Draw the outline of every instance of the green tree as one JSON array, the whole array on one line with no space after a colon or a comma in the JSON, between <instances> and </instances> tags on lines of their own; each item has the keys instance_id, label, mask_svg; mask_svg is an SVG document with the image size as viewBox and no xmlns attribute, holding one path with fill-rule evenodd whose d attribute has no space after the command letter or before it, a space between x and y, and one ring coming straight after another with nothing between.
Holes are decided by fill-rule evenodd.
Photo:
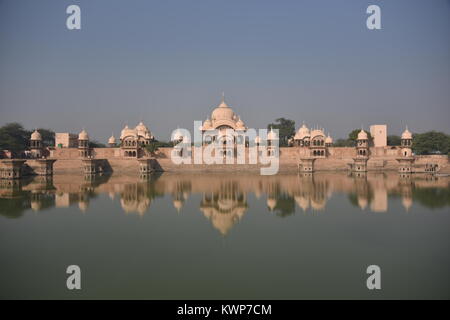
<instances>
[{"instance_id":1,"label":"green tree","mask_svg":"<svg viewBox=\"0 0 450 320\"><path fill-rule=\"evenodd\" d=\"M347 139L337 139L333 144L334 147L350 147L354 146L354 142Z\"/></svg>"},{"instance_id":2,"label":"green tree","mask_svg":"<svg viewBox=\"0 0 450 320\"><path fill-rule=\"evenodd\" d=\"M26 149L27 149L29 143L28 143L31 133L30 131L25 130L21 124L15 122L6 124L0 128L0 149L10 150L15 153L17 153Z\"/></svg>"},{"instance_id":3,"label":"green tree","mask_svg":"<svg viewBox=\"0 0 450 320\"><path fill-rule=\"evenodd\" d=\"M40 128L36 130L41 134L43 146L49 146L53 147L55 144L55 132L49 129Z\"/></svg>"},{"instance_id":4,"label":"green tree","mask_svg":"<svg viewBox=\"0 0 450 320\"><path fill-rule=\"evenodd\" d=\"M106 145L96 140L90 140L89 143L89 147L92 148L105 148L106 146Z\"/></svg>"},{"instance_id":5,"label":"green tree","mask_svg":"<svg viewBox=\"0 0 450 320\"><path fill-rule=\"evenodd\" d=\"M171 142L157 141L153 141L146 145L145 148L150 154L154 154L159 148L164 147L172 147L175 145Z\"/></svg>"},{"instance_id":6,"label":"green tree","mask_svg":"<svg viewBox=\"0 0 450 320\"><path fill-rule=\"evenodd\" d=\"M387 138L387 145L390 146L400 146L401 142L401 137L396 135L388 135Z\"/></svg>"},{"instance_id":7,"label":"green tree","mask_svg":"<svg viewBox=\"0 0 450 320\"><path fill-rule=\"evenodd\" d=\"M437 153L448 154L450 150L450 136L442 132L430 131L425 133L417 134L413 134L413 144L412 148L415 153L420 155L427 154Z\"/></svg>"},{"instance_id":8,"label":"green tree","mask_svg":"<svg viewBox=\"0 0 450 320\"><path fill-rule=\"evenodd\" d=\"M271 128L280 130L279 131L279 142L281 147L284 147L288 145L288 140L294 136L295 134L295 121L293 120L283 118L279 118L274 121L277 123L272 123L267 126L268 130Z\"/></svg>"}]
</instances>

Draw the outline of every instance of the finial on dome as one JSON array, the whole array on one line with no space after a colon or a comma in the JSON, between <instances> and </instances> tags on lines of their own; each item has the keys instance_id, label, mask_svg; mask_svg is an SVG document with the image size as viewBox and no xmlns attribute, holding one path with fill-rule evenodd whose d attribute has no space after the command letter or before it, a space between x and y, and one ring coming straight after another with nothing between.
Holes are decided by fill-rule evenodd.
<instances>
[{"instance_id":1,"label":"finial on dome","mask_svg":"<svg viewBox=\"0 0 450 320\"><path fill-rule=\"evenodd\" d=\"M225 94L223 90L222 94L222 98L221 102L225 102Z\"/></svg>"}]
</instances>

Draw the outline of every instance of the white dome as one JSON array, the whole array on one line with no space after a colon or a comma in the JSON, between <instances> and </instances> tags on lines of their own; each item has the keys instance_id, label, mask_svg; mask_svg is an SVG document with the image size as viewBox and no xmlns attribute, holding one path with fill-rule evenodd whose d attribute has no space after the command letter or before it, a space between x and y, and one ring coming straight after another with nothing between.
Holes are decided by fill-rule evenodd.
<instances>
[{"instance_id":1,"label":"white dome","mask_svg":"<svg viewBox=\"0 0 450 320\"><path fill-rule=\"evenodd\" d=\"M172 141L179 141L183 139L183 136L180 130L178 128L172 135Z\"/></svg>"},{"instance_id":2,"label":"white dome","mask_svg":"<svg viewBox=\"0 0 450 320\"><path fill-rule=\"evenodd\" d=\"M296 140L301 140L305 138L306 137L310 137L310 132L308 128L307 128L304 123L299 129L295 135L294 138Z\"/></svg>"},{"instance_id":3,"label":"white dome","mask_svg":"<svg viewBox=\"0 0 450 320\"><path fill-rule=\"evenodd\" d=\"M357 139L360 140L368 140L368 138L367 134L364 130L360 129L362 130L358 133Z\"/></svg>"},{"instance_id":4,"label":"white dome","mask_svg":"<svg viewBox=\"0 0 450 320\"><path fill-rule=\"evenodd\" d=\"M328 135L325 140L325 143L328 144L332 144L333 142L333 140L331 136L329 135Z\"/></svg>"},{"instance_id":5,"label":"white dome","mask_svg":"<svg viewBox=\"0 0 450 320\"><path fill-rule=\"evenodd\" d=\"M203 129L210 129L212 125L210 120L209 119L208 117L204 122L203 125Z\"/></svg>"},{"instance_id":6,"label":"white dome","mask_svg":"<svg viewBox=\"0 0 450 320\"><path fill-rule=\"evenodd\" d=\"M146 127L142 121L135 127L135 134L139 136L143 137L146 139L152 139L152 136L150 130Z\"/></svg>"},{"instance_id":7,"label":"white dome","mask_svg":"<svg viewBox=\"0 0 450 320\"><path fill-rule=\"evenodd\" d=\"M128 129L129 131L129 129L128 125L124 125L126 126L122 129L121 133L121 137Z\"/></svg>"},{"instance_id":8,"label":"white dome","mask_svg":"<svg viewBox=\"0 0 450 320\"><path fill-rule=\"evenodd\" d=\"M115 144L115 138L113 134L109 139L108 142L110 144Z\"/></svg>"},{"instance_id":9,"label":"white dome","mask_svg":"<svg viewBox=\"0 0 450 320\"><path fill-rule=\"evenodd\" d=\"M78 138L78 140L89 140L89 137L86 131L84 129L79 133Z\"/></svg>"},{"instance_id":10,"label":"white dome","mask_svg":"<svg viewBox=\"0 0 450 320\"><path fill-rule=\"evenodd\" d=\"M236 123L237 128L245 128L245 124L240 118L239 116L239 119Z\"/></svg>"},{"instance_id":11,"label":"white dome","mask_svg":"<svg viewBox=\"0 0 450 320\"><path fill-rule=\"evenodd\" d=\"M31 140L42 140L42 137L40 133L36 130L31 134Z\"/></svg>"},{"instance_id":12,"label":"white dome","mask_svg":"<svg viewBox=\"0 0 450 320\"><path fill-rule=\"evenodd\" d=\"M236 117L234 111L224 102L226 101L222 101L219 106L215 109L214 110L211 115L211 119L215 121L216 120L230 120L234 121Z\"/></svg>"},{"instance_id":13,"label":"white dome","mask_svg":"<svg viewBox=\"0 0 450 320\"><path fill-rule=\"evenodd\" d=\"M403 133L402 132L401 139L412 139L412 134L408 129L407 127Z\"/></svg>"},{"instance_id":14,"label":"white dome","mask_svg":"<svg viewBox=\"0 0 450 320\"><path fill-rule=\"evenodd\" d=\"M131 129L126 125L122 131L121 130L121 134L120 139L123 139L128 136L136 136L136 130L132 129Z\"/></svg>"}]
</instances>

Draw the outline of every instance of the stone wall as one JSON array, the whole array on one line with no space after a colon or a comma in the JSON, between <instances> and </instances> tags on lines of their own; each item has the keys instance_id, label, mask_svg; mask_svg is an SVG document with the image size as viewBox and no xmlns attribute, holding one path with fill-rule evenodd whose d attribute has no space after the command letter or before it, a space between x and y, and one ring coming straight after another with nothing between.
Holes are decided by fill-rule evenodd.
<instances>
[{"instance_id":1,"label":"stone wall","mask_svg":"<svg viewBox=\"0 0 450 320\"><path fill-rule=\"evenodd\" d=\"M216 164L212 165L200 164L187 164L177 165L172 162L171 157L172 148L159 148L155 158L157 169L164 171L175 171L229 171L254 172L259 171L261 167L267 167L267 165L249 164L248 157L248 148L246 155L246 164L242 165L234 165ZM356 155L355 148L349 147L329 147L327 158L320 158L315 161L315 170L320 171L335 171L348 170L348 164L353 163L353 159ZM136 158L128 158L122 157L122 152L120 148L95 148L92 150L95 158L102 159L106 159L113 172L139 174L139 164ZM368 163L368 171L381 171L398 170L398 163L396 159L401 156L399 147L372 147L370 150L370 157ZM54 169L55 173L82 173L82 164L78 154L78 148L58 148L51 151L51 157L58 160L54 165ZM301 161L301 158L309 155L309 149L297 147L282 147L280 150L280 163L279 172L298 171L298 165ZM416 156L416 165L419 166L428 163L433 163L438 164L440 168L445 169L449 167L449 158L445 155L431 155L427 156ZM195 148L192 156L194 156Z\"/></svg>"}]
</instances>

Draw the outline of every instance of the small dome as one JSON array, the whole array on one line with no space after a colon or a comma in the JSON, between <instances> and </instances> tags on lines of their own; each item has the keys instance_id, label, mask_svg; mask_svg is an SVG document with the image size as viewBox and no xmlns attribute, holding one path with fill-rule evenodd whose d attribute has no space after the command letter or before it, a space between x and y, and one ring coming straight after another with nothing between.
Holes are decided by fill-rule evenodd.
<instances>
[{"instance_id":1,"label":"small dome","mask_svg":"<svg viewBox=\"0 0 450 320\"><path fill-rule=\"evenodd\" d=\"M131 129L126 125L122 131L121 130L121 134L120 139L124 139L127 136L136 136L136 130L132 129Z\"/></svg>"},{"instance_id":2,"label":"small dome","mask_svg":"<svg viewBox=\"0 0 450 320\"><path fill-rule=\"evenodd\" d=\"M240 116L238 120L236 123L237 128L245 128L245 123L241 120Z\"/></svg>"},{"instance_id":3,"label":"small dome","mask_svg":"<svg viewBox=\"0 0 450 320\"><path fill-rule=\"evenodd\" d=\"M40 133L36 130L31 134L31 140L42 140L42 137Z\"/></svg>"},{"instance_id":4,"label":"small dome","mask_svg":"<svg viewBox=\"0 0 450 320\"><path fill-rule=\"evenodd\" d=\"M301 140L305 138L306 137L310 137L310 132L308 128L307 128L305 124L303 124L299 129L295 135L294 138L296 140Z\"/></svg>"},{"instance_id":5,"label":"small dome","mask_svg":"<svg viewBox=\"0 0 450 320\"><path fill-rule=\"evenodd\" d=\"M183 136L180 130L178 128L176 131L172 133L172 141L179 141L183 139Z\"/></svg>"},{"instance_id":6,"label":"small dome","mask_svg":"<svg viewBox=\"0 0 450 320\"><path fill-rule=\"evenodd\" d=\"M325 140L325 143L328 144L332 144L333 142L333 140L331 136L329 135L328 135Z\"/></svg>"},{"instance_id":7,"label":"small dome","mask_svg":"<svg viewBox=\"0 0 450 320\"><path fill-rule=\"evenodd\" d=\"M367 134L364 130L360 129L362 130L358 133L357 140L368 140L368 138Z\"/></svg>"},{"instance_id":8,"label":"small dome","mask_svg":"<svg viewBox=\"0 0 450 320\"><path fill-rule=\"evenodd\" d=\"M407 127L403 133L402 132L401 139L412 139L412 134L408 129Z\"/></svg>"},{"instance_id":9,"label":"small dome","mask_svg":"<svg viewBox=\"0 0 450 320\"><path fill-rule=\"evenodd\" d=\"M210 129L212 126L211 122L208 117L204 122L203 125L203 129Z\"/></svg>"},{"instance_id":10,"label":"small dome","mask_svg":"<svg viewBox=\"0 0 450 320\"><path fill-rule=\"evenodd\" d=\"M115 138L113 134L109 139L108 142L110 144L115 144Z\"/></svg>"},{"instance_id":11,"label":"small dome","mask_svg":"<svg viewBox=\"0 0 450 320\"><path fill-rule=\"evenodd\" d=\"M78 140L89 140L89 137L86 131L84 129L79 133L78 138Z\"/></svg>"},{"instance_id":12,"label":"small dome","mask_svg":"<svg viewBox=\"0 0 450 320\"><path fill-rule=\"evenodd\" d=\"M270 140L278 140L278 134L277 136L276 131L275 133L272 129L272 127L267 135L267 139Z\"/></svg>"},{"instance_id":13,"label":"small dome","mask_svg":"<svg viewBox=\"0 0 450 320\"><path fill-rule=\"evenodd\" d=\"M143 139L152 139L153 137L151 134L150 130L146 127L142 121L135 127L135 129L134 130L136 135L143 137L145 138Z\"/></svg>"}]
</instances>

